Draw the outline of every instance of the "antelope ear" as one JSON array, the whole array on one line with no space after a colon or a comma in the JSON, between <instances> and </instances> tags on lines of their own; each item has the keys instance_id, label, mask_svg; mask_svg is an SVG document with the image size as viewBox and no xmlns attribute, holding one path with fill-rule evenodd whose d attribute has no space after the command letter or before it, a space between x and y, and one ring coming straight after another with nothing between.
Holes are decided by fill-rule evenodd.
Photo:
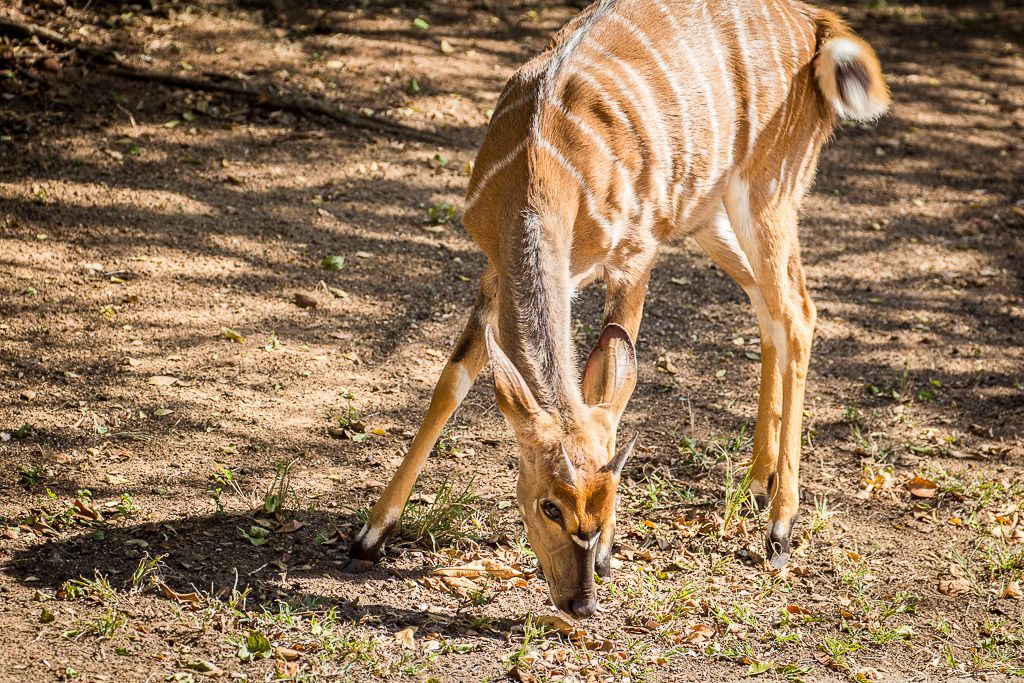
<instances>
[{"instance_id":1,"label":"antelope ear","mask_svg":"<svg viewBox=\"0 0 1024 683\"><path fill-rule=\"evenodd\" d=\"M529 428L544 411L537 402L523 377L499 346L489 324L485 330L485 338L494 380L497 403L503 414L516 432L522 432Z\"/></svg>"},{"instance_id":2,"label":"antelope ear","mask_svg":"<svg viewBox=\"0 0 1024 683\"><path fill-rule=\"evenodd\" d=\"M617 423L635 387L637 378L637 366L635 348L625 329L618 324L610 323L605 328L588 358L582 378L582 388L585 401L590 405L606 404Z\"/></svg>"},{"instance_id":3,"label":"antelope ear","mask_svg":"<svg viewBox=\"0 0 1024 683\"><path fill-rule=\"evenodd\" d=\"M638 431L626 446L619 450L611 461L605 465L603 469L612 473L617 478L620 476L625 463L633 451L637 442L639 435Z\"/></svg>"}]
</instances>

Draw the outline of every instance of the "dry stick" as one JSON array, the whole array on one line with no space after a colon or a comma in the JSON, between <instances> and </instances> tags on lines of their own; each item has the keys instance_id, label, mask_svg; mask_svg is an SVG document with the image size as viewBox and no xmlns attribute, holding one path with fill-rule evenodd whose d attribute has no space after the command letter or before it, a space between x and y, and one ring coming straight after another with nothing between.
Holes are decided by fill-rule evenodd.
<instances>
[{"instance_id":1,"label":"dry stick","mask_svg":"<svg viewBox=\"0 0 1024 683\"><path fill-rule=\"evenodd\" d=\"M449 141L439 134L421 130L395 122L378 119L299 95L277 94L262 91L228 80L221 82L140 69L126 64L111 52L76 41L43 26L0 14L0 27L14 30L26 35L41 38L52 43L81 52L103 63L108 74L127 79L156 83L194 91L227 93L247 99L253 105L265 109L282 110L300 114L318 114L352 127L444 145Z\"/></svg>"}]
</instances>

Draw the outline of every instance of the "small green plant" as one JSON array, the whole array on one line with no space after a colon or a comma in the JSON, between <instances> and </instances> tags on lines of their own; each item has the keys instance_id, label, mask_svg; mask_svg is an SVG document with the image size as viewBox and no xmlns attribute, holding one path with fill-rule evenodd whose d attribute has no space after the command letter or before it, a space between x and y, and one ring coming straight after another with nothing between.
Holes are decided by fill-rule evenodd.
<instances>
[{"instance_id":1,"label":"small green plant","mask_svg":"<svg viewBox=\"0 0 1024 683\"><path fill-rule=\"evenodd\" d=\"M856 641L847 641L837 638L826 636L819 645L818 649L828 655L838 668L849 670L850 666L846 659L847 655L854 653L862 649L862 645Z\"/></svg>"},{"instance_id":2,"label":"small green plant","mask_svg":"<svg viewBox=\"0 0 1024 683\"><path fill-rule=\"evenodd\" d=\"M829 506L828 495L822 496L815 496L815 507L811 522L811 529L813 533L819 533L827 529L831 519L836 516L837 512Z\"/></svg>"},{"instance_id":3,"label":"small green plant","mask_svg":"<svg viewBox=\"0 0 1024 683\"><path fill-rule=\"evenodd\" d=\"M96 570L92 579L82 577L65 581L58 590L57 597L62 599L71 601L87 598L100 603L111 603L116 602L117 598L116 592L110 584L107 576Z\"/></svg>"},{"instance_id":4,"label":"small green plant","mask_svg":"<svg viewBox=\"0 0 1024 683\"><path fill-rule=\"evenodd\" d=\"M237 653L238 658L244 662L250 662L259 659L263 659L270 658L272 654L272 647L268 638L263 634L256 630L250 630L243 640L240 641Z\"/></svg>"},{"instance_id":5,"label":"small green plant","mask_svg":"<svg viewBox=\"0 0 1024 683\"><path fill-rule=\"evenodd\" d=\"M168 555L162 554L155 557L150 557L147 553L140 561L133 573L130 580L131 589L134 591L139 591L143 589L148 582L155 582L157 574L163 565L163 561Z\"/></svg>"},{"instance_id":6,"label":"small green plant","mask_svg":"<svg viewBox=\"0 0 1024 683\"><path fill-rule=\"evenodd\" d=\"M42 474L42 469L38 466L33 466L23 465L19 467L19 475L18 479L19 485L26 489L31 489L36 487L39 483L40 478Z\"/></svg>"},{"instance_id":7,"label":"small green plant","mask_svg":"<svg viewBox=\"0 0 1024 683\"><path fill-rule=\"evenodd\" d=\"M529 664L527 655L530 651L532 643L536 640L543 637L548 630L546 626L537 624L531 616L528 616L523 624L523 640L518 649L513 652L506 655L503 658L509 670L528 668Z\"/></svg>"},{"instance_id":8,"label":"small green plant","mask_svg":"<svg viewBox=\"0 0 1024 683\"><path fill-rule=\"evenodd\" d=\"M428 208L426 223L436 225L441 225L446 224L454 220L457 214L457 208L450 204L442 202L433 205Z\"/></svg>"},{"instance_id":9,"label":"small green plant","mask_svg":"<svg viewBox=\"0 0 1024 683\"><path fill-rule=\"evenodd\" d=\"M82 622L76 627L65 632L65 637L73 640L77 640L84 636L91 635L104 640L112 639L116 633L128 624L128 615L116 609L110 609L101 616L93 620Z\"/></svg>"},{"instance_id":10,"label":"small green plant","mask_svg":"<svg viewBox=\"0 0 1024 683\"><path fill-rule=\"evenodd\" d=\"M268 340L263 349L269 352L270 351L274 351L280 349L285 345L281 342L279 338L275 331L271 330L271 331L268 337Z\"/></svg>"},{"instance_id":11,"label":"small green plant","mask_svg":"<svg viewBox=\"0 0 1024 683\"><path fill-rule=\"evenodd\" d=\"M135 517L141 510L128 493L123 493L115 508L118 515L127 519Z\"/></svg>"},{"instance_id":12,"label":"small green plant","mask_svg":"<svg viewBox=\"0 0 1024 683\"><path fill-rule=\"evenodd\" d=\"M244 499L244 495L235 479L231 470L224 465L214 462L213 465L213 471L210 475L206 491L213 501L216 507L216 511L218 515L223 514L226 509L221 498L225 492L231 491L237 494Z\"/></svg>"},{"instance_id":13,"label":"small green plant","mask_svg":"<svg viewBox=\"0 0 1024 683\"><path fill-rule=\"evenodd\" d=\"M275 514L283 511L286 500L289 495L296 497L292 489L290 471L296 460L286 463L280 463L276 466L274 478L265 495L262 510L268 514Z\"/></svg>"}]
</instances>

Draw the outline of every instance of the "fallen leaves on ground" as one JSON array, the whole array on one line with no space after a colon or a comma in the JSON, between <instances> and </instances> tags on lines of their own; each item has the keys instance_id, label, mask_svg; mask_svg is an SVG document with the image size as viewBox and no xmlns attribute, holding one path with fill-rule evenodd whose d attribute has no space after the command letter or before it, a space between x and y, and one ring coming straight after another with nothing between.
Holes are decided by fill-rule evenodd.
<instances>
[{"instance_id":1,"label":"fallen leaves on ground","mask_svg":"<svg viewBox=\"0 0 1024 683\"><path fill-rule=\"evenodd\" d=\"M938 486L936 482L920 476L915 476L908 482L906 486L912 497L922 499L934 498L937 493Z\"/></svg>"}]
</instances>

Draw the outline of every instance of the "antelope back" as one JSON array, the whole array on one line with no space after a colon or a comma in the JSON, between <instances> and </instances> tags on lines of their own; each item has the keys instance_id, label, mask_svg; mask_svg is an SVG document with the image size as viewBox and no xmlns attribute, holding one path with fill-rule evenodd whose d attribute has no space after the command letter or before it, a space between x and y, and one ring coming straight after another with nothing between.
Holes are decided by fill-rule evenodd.
<instances>
[{"instance_id":1,"label":"antelope back","mask_svg":"<svg viewBox=\"0 0 1024 683\"><path fill-rule=\"evenodd\" d=\"M470 183L465 210L465 226L490 256L496 256L508 225L531 201L563 224L549 229L574 230L574 256L581 267L632 237L630 225L649 225L658 242L704 225L715 209L733 172L770 169L783 189L799 196L809 183L819 149L834 124L835 113L879 115L889 101L873 52L830 13L790 0L603 0L588 8L555 36L548 49L511 78L496 107ZM859 50L868 64L861 91L874 90L870 106L850 107L836 94L842 79L841 58ZM825 51L816 78L812 62L829 38L845 38L847 50Z\"/></svg>"}]
</instances>

